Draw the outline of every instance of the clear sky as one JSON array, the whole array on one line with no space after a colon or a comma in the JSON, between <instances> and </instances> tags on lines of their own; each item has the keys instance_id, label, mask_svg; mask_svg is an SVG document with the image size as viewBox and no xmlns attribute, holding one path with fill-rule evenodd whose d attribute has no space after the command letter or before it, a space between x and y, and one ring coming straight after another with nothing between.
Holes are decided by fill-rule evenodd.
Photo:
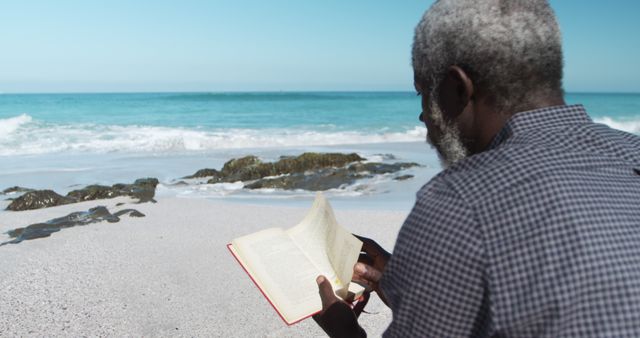
<instances>
[{"instance_id":1,"label":"clear sky","mask_svg":"<svg viewBox=\"0 0 640 338\"><path fill-rule=\"evenodd\" d=\"M207 91L350 90L413 90L410 62L410 48L414 27L432 1L402 0L333 0L315 1L293 0L203 0L147 1L111 0L9 1L1 0L0 5L0 92ZM569 91L640 92L640 0L589 1L551 0L563 30L565 53L565 89Z\"/></svg>"}]
</instances>

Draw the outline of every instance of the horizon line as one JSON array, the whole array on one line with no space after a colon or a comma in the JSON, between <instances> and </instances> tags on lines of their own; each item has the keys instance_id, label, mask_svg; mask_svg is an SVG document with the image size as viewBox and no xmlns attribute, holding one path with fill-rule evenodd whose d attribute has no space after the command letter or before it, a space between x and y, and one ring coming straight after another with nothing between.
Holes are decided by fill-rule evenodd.
<instances>
[{"instance_id":1,"label":"horizon line","mask_svg":"<svg viewBox=\"0 0 640 338\"><path fill-rule=\"evenodd\" d=\"M178 90L174 91L85 91L63 91L57 92L53 91L31 92L4 92L0 91L0 95L68 95L72 94L76 95L107 94L267 94L290 93L414 93L414 90L231 90L209 91L205 90L201 91L185 91ZM629 95L640 94L640 91L569 91L565 90L563 94L620 94Z\"/></svg>"}]
</instances>

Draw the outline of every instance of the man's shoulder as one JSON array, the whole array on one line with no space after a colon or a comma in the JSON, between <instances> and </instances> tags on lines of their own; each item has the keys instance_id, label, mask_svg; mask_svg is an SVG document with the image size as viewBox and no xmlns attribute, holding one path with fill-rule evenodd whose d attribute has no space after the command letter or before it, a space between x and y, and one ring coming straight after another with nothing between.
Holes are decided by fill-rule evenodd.
<instances>
[{"instance_id":1,"label":"man's shoulder","mask_svg":"<svg viewBox=\"0 0 640 338\"><path fill-rule=\"evenodd\" d=\"M486 152L468 158L445 169L436 175L421 188L418 193L418 199L439 198L440 195L453 195L462 200L468 200L474 191L478 191L482 189L489 189L500 184L498 173L509 168L507 164L500 161L499 159L494 161L496 155Z\"/></svg>"},{"instance_id":2,"label":"man's shoulder","mask_svg":"<svg viewBox=\"0 0 640 338\"><path fill-rule=\"evenodd\" d=\"M469 157L444 170L434 177L422 188L421 192L453 190L463 199L470 201L478 201L496 194L508 192L509 189L519 189L523 182L537 181L541 184L549 184L567 174L568 170L589 171L593 166L624 167L640 167L640 136L632 134L595 123L590 123L569 129L551 129L535 131L510 138L496 148Z\"/></svg>"}]
</instances>

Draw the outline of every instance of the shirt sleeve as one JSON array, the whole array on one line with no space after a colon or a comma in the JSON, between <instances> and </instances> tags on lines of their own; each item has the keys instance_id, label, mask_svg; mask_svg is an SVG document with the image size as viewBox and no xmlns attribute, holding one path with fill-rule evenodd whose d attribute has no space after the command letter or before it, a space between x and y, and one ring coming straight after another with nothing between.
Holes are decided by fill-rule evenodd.
<instances>
[{"instance_id":1,"label":"shirt sleeve","mask_svg":"<svg viewBox=\"0 0 640 338\"><path fill-rule=\"evenodd\" d=\"M392 257L385 270L381 284L381 288L390 302L393 313L393 320L383 337L481 337L487 334L487 325L489 318L488 297L486 285L485 262L482 234L471 208L449 184L432 181L419 192L415 206L400 230Z\"/></svg>"}]
</instances>

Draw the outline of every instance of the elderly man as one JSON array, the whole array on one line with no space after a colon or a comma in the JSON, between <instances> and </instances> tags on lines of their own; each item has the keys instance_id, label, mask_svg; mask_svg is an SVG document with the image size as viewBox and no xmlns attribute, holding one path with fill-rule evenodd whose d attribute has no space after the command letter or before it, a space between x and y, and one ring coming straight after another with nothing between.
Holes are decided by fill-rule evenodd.
<instances>
[{"instance_id":1,"label":"elderly man","mask_svg":"<svg viewBox=\"0 0 640 338\"><path fill-rule=\"evenodd\" d=\"M366 264L356 264L354 278L369 285L393 311L393 319L384 336L394 337L640 337L640 137L593 123L581 105L568 106L563 102L561 36L555 16L546 0L439 0L430 8L416 28L412 54L416 91L423 97L420 118L428 128L428 142L436 148L446 168L418 191L416 204L401 229L392 256L370 240L365 240ZM332 294L329 283L322 276L317 279L324 308L315 319L330 336L365 336L351 308Z\"/></svg>"}]
</instances>

